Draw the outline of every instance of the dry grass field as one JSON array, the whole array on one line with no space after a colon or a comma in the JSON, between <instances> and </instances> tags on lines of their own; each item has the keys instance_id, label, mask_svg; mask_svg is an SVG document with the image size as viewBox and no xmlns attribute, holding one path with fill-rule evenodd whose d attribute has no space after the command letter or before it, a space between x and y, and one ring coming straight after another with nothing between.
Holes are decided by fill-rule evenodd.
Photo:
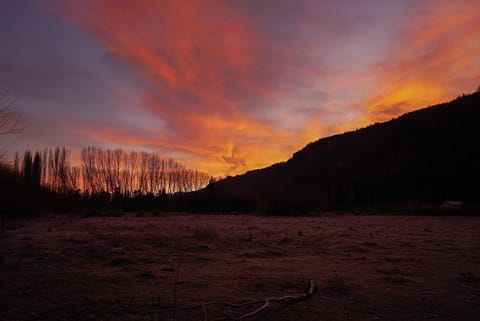
<instances>
[{"instance_id":1,"label":"dry grass field","mask_svg":"<svg viewBox=\"0 0 480 321\"><path fill-rule=\"evenodd\" d=\"M243 215L211 215L171 214L158 216L135 216L84 218L76 216L54 216L24 221L7 221L7 230L0 235L0 320L235 320L243 316L247 320L480 320L480 217L452 217L329 215L305 217L270 217ZM300 300L272 300L264 310L248 315L264 304L264 299L307 294ZM312 295L308 294L310 280L315 287Z\"/></svg>"}]
</instances>

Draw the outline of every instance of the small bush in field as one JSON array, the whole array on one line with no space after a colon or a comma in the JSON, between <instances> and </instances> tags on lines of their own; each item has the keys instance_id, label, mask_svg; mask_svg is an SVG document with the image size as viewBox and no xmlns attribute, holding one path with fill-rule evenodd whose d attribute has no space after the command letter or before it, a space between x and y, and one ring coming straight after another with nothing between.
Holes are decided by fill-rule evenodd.
<instances>
[{"instance_id":1,"label":"small bush in field","mask_svg":"<svg viewBox=\"0 0 480 321\"><path fill-rule=\"evenodd\" d=\"M288 237L285 237L281 239L280 242L280 243L285 244L289 244L293 242L293 239Z\"/></svg>"},{"instance_id":2,"label":"small bush in field","mask_svg":"<svg viewBox=\"0 0 480 321\"><path fill-rule=\"evenodd\" d=\"M114 257L109 263L110 266L121 266L128 265L132 263L129 259L122 257Z\"/></svg>"},{"instance_id":3,"label":"small bush in field","mask_svg":"<svg viewBox=\"0 0 480 321\"><path fill-rule=\"evenodd\" d=\"M210 241L216 239L218 236L216 231L212 228L203 226L204 227L198 227L200 226L196 225L194 235L195 238L199 240L208 240Z\"/></svg>"},{"instance_id":4,"label":"small bush in field","mask_svg":"<svg viewBox=\"0 0 480 321\"><path fill-rule=\"evenodd\" d=\"M149 270L148 269L144 269L143 271L139 273L139 277L142 278L152 278L154 277L153 273Z\"/></svg>"},{"instance_id":5,"label":"small bush in field","mask_svg":"<svg viewBox=\"0 0 480 321\"><path fill-rule=\"evenodd\" d=\"M100 211L95 209L87 209L89 210L84 210L81 214L81 215L83 218L98 217L102 216L104 214Z\"/></svg>"}]
</instances>

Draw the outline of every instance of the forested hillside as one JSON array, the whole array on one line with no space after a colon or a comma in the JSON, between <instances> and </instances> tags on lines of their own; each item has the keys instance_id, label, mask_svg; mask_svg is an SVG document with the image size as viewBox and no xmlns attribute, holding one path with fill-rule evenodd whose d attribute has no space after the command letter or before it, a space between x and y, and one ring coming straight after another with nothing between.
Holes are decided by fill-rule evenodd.
<instances>
[{"instance_id":1,"label":"forested hillside","mask_svg":"<svg viewBox=\"0 0 480 321\"><path fill-rule=\"evenodd\" d=\"M321 139L311 143L296 153L288 161L217 182L197 194L200 198L193 197L193 202L199 202L206 206L211 205L223 206L226 210L251 209L285 212L299 212L389 202L437 203L447 199L457 199L476 204L480 199L478 184L480 176L480 150L477 145L480 114L480 92L469 95L464 95L453 101L409 113L395 119L350 132ZM201 198L218 200L205 203Z\"/></svg>"}]
</instances>

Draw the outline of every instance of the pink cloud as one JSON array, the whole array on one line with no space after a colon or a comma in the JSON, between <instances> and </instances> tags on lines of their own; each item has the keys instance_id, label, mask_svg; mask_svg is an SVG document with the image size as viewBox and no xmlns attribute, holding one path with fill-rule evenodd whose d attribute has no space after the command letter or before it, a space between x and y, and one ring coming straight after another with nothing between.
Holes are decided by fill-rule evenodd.
<instances>
[{"instance_id":1,"label":"pink cloud","mask_svg":"<svg viewBox=\"0 0 480 321\"><path fill-rule=\"evenodd\" d=\"M478 1L412 3L404 1L393 4L372 1L364 5L339 2L300 2L293 5L289 1L267 2L229 2L208 0L136 1L88 0L63 2L52 9L68 23L85 29L111 53L128 65L145 84L139 93L144 98L137 108L160 120L162 125L145 133L118 128L84 127L100 142L142 146L179 152L190 165L217 175L234 174L287 159L296 149L321 136L355 128L449 98L480 78L471 70L478 70L479 45L478 36L478 19L474 13L479 7Z\"/></svg>"}]
</instances>

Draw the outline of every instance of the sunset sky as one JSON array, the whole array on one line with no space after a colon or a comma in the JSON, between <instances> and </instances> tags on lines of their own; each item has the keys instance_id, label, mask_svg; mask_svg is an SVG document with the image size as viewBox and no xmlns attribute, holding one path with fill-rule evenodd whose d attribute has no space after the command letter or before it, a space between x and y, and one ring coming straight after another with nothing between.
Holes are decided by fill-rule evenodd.
<instances>
[{"instance_id":1,"label":"sunset sky","mask_svg":"<svg viewBox=\"0 0 480 321\"><path fill-rule=\"evenodd\" d=\"M233 175L288 159L292 153L318 138L358 128L473 91L480 85L480 0L336 0L332 1L266 0L168 0L0 0L0 87L9 89L9 98L21 115L21 133L0 137L0 148L12 150L36 149L63 145L77 155L82 147L90 146L154 152L216 176Z\"/></svg>"}]
</instances>

